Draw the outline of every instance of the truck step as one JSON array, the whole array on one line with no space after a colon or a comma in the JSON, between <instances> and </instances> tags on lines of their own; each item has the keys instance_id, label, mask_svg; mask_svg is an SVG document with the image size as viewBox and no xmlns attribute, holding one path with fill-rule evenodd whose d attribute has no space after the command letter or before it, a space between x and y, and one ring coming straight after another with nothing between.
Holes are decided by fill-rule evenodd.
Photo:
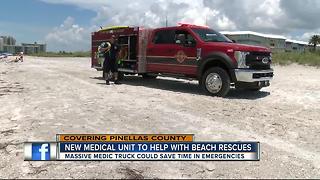
<instances>
[{"instance_id":1,"label":"truck step","mask_svg":"<svg viewBox=\"0 0 320 180\"><path fill-rule=\"evenodd\" d=\"M118 67L118 71L123 72L133 73L137 73L137 71L131 69L119 68Z\"/></svg>"}]
</instances>

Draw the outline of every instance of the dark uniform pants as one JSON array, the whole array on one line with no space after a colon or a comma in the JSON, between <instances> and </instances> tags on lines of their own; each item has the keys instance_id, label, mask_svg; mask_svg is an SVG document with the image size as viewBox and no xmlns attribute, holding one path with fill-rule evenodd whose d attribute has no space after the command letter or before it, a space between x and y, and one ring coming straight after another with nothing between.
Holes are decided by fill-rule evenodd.
<instances>
[{"instance_id":1,"label":"dark uniform pants","mask_svg":"<svg viewBox=\"0 0 320 180\"><path fill-rule=\"evenodd\" d=\"M105 60L103 66L103 74L107 80L108 76L109 75L105 76L107 74L109 74L110 70L113 74L114 73L118 72L118 67L116 61L117 60L108 59L110 58L105 58Z\"/></svg>"}]
</instances>

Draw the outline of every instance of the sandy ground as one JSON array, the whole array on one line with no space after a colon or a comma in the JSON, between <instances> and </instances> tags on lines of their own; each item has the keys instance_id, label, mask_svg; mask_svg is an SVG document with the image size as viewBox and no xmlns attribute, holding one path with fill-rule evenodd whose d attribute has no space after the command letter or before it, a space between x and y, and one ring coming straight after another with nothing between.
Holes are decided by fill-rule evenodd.
<instances>
[{"instance_id":1,"label":"sandy ground","mask_svg":"<svg viewBox=\"0 0 320 180\"><path fill-rule=\"evenodd\" d=\"M233 90L227 98L220 98L207 96L201 93L196 82L166 78L159 78L155 80L144 80L138 77L129 77L120 85L105 86L103 81L99 79L101 73L90 68L90 60L86 58L36 58L26 57L24 63L0 63L0 178L320 178L320 69L295 65L283 67L275 66L276 76L271 86L255 93ZM54 141L57 133L194 133L196 140L209 141L261 141L261 161L257 162L27 162L23 161L23 141Z\"/></svg>"}]
</instances>

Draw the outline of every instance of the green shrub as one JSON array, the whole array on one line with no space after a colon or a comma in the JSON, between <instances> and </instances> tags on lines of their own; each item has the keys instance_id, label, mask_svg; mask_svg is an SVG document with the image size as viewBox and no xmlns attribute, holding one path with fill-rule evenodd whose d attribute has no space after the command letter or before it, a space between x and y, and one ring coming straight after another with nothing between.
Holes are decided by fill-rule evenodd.
<instances>
[{"instance_id":1,"label":"green shrub","mask_svg":"<svg viewBox=\"0 0 320 180\"><path fill-rule=\"evenodd\" d=\"M283 65L287 65L293 63L295 63L303 65L307 65L316 66L320 67L320 52L318 51L316 52L306 52L302 53L292 52L281 52L273 53L273 63Z\"/></svg>"},{"instance_id":2,"label":"green shrub","mask_svg":"<svg viewBox=\"0 0 320 180\"><path fill-rule=\"evenodd\" d=\"M61 51L59 52L46 52L42 53L32 54L29 56L45 57L91 57L91 53L90 51L86 51L70 52Z\"/></svg>"},{"instance_id":3,"label":"green shrub","mask_svg":"<svg viewBox=\"0 0 320 180\"><path fill-rule=\"evenodd\" d=\"M307 65L316 66L320 67L320 51L316 51L318 52L306 52L302 53L292 52L274 52L273 55L273 63L275 64L286 65L290 64L295 63L303 65ZM91 57L91 52L87 51L87 52L82 51L76 52L69 52L61 51L59 52L49 52L43 53L33 54L30 56L47 57Z\"/></svg>"}]
</instances>

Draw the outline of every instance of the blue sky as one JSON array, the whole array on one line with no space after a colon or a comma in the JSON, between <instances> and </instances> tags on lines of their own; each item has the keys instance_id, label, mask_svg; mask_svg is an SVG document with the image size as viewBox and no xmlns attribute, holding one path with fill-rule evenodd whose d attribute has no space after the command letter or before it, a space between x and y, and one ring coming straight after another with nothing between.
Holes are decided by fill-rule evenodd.
<instances>
[{"instance_id":1,"label":"blue sky","mask_svg":"<svg viewBox=\"0 0 320 180\"><path fill-rule=\"evenodd\" d=\"M51 4L36 0L1 0L0 5L1 5L0 18L0 31L1 35L11 35L15 37L19 43L24 42L44 41L46 35L55 27L59 25L68 17L73 17L78 20L75 22L81 26L91 26L91 19L96 16L96 12L77 7L73 5L61 4Z\"/></svg>"},{"instance_id":2,"label":"blue sky","mask_svg":"<svg viewBox=\"0 0 320 180\"><path fill-rule=\"evenodd\" d=\"M318 18L320 15L320 0L133 0L20 0L0 0L0 35L10 35L15 37L19 43L24 42L42 42L47 43L48 51L57 51L61 50L70 51L90 50L90 34L101 26L122 25L128 25L150 27L159 27L164 26L166 16L168 17L169 25L175 25L179 22L185 22L199 24L206 24L219 31L253 31L264 33L282 35L288 38L296 40L308 41L311 35L320 34L320 22Z\"/></svg>"}]
</instances>

